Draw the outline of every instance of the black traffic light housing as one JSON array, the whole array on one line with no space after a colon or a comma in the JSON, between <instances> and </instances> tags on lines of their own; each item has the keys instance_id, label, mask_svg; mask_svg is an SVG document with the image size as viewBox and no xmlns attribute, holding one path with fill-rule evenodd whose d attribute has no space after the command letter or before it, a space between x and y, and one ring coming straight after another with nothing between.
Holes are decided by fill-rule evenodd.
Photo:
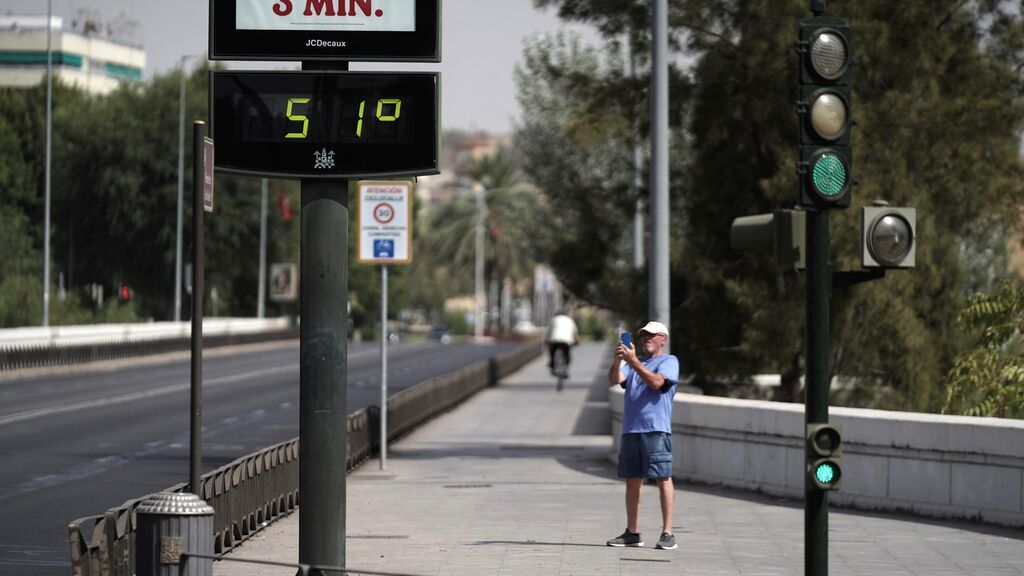
<instances>
[{"instance_id":1,"label":"black traffic light housing","mask_svg":"<svg viewBox=\"0 0 1024 576\"><path fill-rule=\"evenodd\" d=\"M806 452L807 490L838 490L841 486L842 479L841 458L841 449L842 439L840 426L831 424L816 424L806 424Z\"/></svg>"},{"instance_id":2,"label":"black traffic light housing","mask_svg":"<svg viewBox=\"0 0 1024 576\"><path fill-rule=\"evenodd\" d=\"M852 164L851 128L853 124L851 98L852 54L852 29L844 20L821 16L800 21L797 48L800 57L797 111L799 119L799 157L797 171L800 182L799 205L820 210L849 207L851 201L853 181Z\"/></svg>"},{"instance_id":3,"label":"black traffic light housing","mask_svg":"<svg viewBox=\"0 0 1024 576\"><path fill-rule=\"evenodd\" d=\"M801 270L806 268L806 213L801 210L776 210L771 213L735 218L732 223L730 233L730 245L735 250L759 253L771 253L779 269L794 269Z\"/></svg>"},{"instance_id":4,"label":"black traffic light housing","mask_svg":"<svg viewBox=\"0 0 1024 576\"><path fill-rule=\"evenodd\" d=\"M889 207L883 202L876 202L875 206L862 208L861 260L863 268L914 268L916 264L916 246L917 242L916 219L916 209L905 207Z\"/></svg>"}]
</instances>

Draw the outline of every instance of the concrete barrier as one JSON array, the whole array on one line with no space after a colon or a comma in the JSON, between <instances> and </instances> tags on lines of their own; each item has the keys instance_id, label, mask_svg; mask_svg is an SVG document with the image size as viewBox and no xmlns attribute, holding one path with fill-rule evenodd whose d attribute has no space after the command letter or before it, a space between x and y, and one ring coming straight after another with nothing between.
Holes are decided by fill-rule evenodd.
<instances>
[{"instance_id":1,"label":"concrete barrier","mask_svg":"<svg viewBox=\"0 0 1024 576\"><path fill-rule=\"evenodd\" d=\"M1024 527L1024 421L833 407L829 408L831 422L843 425L843 482L841 490L830 494L831 504L867 510L907 512L929 517L967 519L1007 526ZM680 480L716 484L800 499L804 496L804 405L677 393L673 415L674 476ZM613 387L610 398L614 444L611 459L617 460L623 401L623 391Z\"/></svg>"},{"instance_id":2,"label":"concrete barrier","mask_svg":"<svg viewBox=\"0 0 1024 576\"><path fill-rule=\"evenodd\" d=\"M0 348L11 349L44 345L61 347L88 344L116 343L126 341L140 341L161 339L188 338L191 334L191 322L153 322L13 328L0 330ZM203 337L243 334L288 329L288 318L258 319L254 318L203 318Z\"/></svg>"}]
</instances>

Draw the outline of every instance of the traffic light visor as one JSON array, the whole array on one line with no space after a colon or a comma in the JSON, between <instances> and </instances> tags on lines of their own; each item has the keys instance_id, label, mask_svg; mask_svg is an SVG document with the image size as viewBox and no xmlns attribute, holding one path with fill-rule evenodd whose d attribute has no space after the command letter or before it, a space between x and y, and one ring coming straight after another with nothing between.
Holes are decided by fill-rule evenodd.
<instances>
[{"instance_id":1,"label":"traffic light visor","mask_svg":"<svg viewBox=\"0 0 1024 576\"><path fill-rule=\"evenodd\" d=\"M848 50L844 38L836 31L825 29L815 35L810 44L809 53L811 66L816 74L827 80L837 80L845 71L848 64Z\"/></svg>"},{"instance_id":2,"label":"traffic light visor","mask_svg":"<svg viewBox=\"0 0 1024 576\"><path fill-rule=\"evenodd\" d=\"M913 234L910 223L900 215L890 213L875 221L871 227L868 239L868 246L871 254L879 263L889 266L897 265L903 261L913 248Z\"/></svg>"}]
</instances>

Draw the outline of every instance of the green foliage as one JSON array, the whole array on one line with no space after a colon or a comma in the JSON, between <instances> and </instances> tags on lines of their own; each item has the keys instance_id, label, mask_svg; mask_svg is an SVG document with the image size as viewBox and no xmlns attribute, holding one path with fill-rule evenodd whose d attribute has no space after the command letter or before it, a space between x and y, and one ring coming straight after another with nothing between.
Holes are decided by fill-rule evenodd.
<instances>
[{"instance_id":1,"label":"green foliage","mask_svg":"<svg viewBox=\"0 0 1024 576\"><path fill-rule=\"evenodd\" d=\"M58 82L54 84L51 243L51 324L131 319L168 319L173 315L174 275L177 209L180 73L176 71L141 85L128 83L106 96L94 96ZM36 325L41 315L44 184L45 85L25 89L0 88L0 239L6 264L0 271L0 287L8 288L0 295L0 326ZM217 175L214 213L205 216L206 289L218 288L220 315L255 315L259 244L259 179ZM192 120L204 120L208 104L207 85L208 69L201 65L186 76L186 116L182 265L191 262L192 214ZM267 261L298 261L298 222L284 223L270 204ZM123 283L134 289L135 297L126 304L111 298L99 309L85 290L92 284L102 285L109 296ZM56 297L58 275L63 274L68 297L62 301ZM183 317L190 315L188 294L183 291ZM212 314L212 300L207 292L205 313Z\"/></svg>"},{"instance_id":2,"label":"green foliage","mask_svg":"<svg viewBox=\"0 0 1024 576\"><path fill-rule=\"evenodd\" d=\"M432 278L431 285L446 288L447 297L474 292L476 251L477 193L482 194L485 210L484 223L484 282L489 286L509 281L517 284L532 277L535 264L546 258L552 219L547 204L536 188L524 182L520 170L521 159L514 150L500 146L494 153L481 158L469 167L469 177L480 186L477 192L466 190L451 201L436 205L421 219L420 234L417 238L417 249L426 267L417 268ZM443 295L435 291L429 294L436 311L443 305ZM427 295L423 288L417 288L419 294Z\"/></svg>"},{"instance_id":3,"label":"green foliage","mask_svg":"<svg viewBox=\"0 0 1024 576\"><path fill-rule=\"evenodd\" d=\"M854 28L854 175L858 182L850 209L832 213L832 260L836 270L859 269L860 208L879 198L918 209L917 269L890 273L884 280L835 292L832 305L831 373L856 376L867 396L887 399L886 409L937 410L943 403L942 381L964 343L954 318L968 294L988 287L1005 272L1007 239L1016 226L1024 194L1019 136L1024 125L1020 71L1024 50L1021 15L1008 3L998 1L829 2L829 15L848 20ZM796 203L796 57L792 49L799 20L809 16L805 0L682 0L670 4L669 23L677 60L692 64L686 77L672 70L671 102L672 310L673 350L698 377L773 371L792 382L802 369L803 279L792 273L778 274L767 256L737 254L728 245L731 220ZM555 268L574 291L629 318L642 314L647 300L641 288L624 294L621 287L646 285L647 271L631 272L618 239L625 236L635 197L628 195L628 152L636 132L623 128L635 108L645 113L647 73L631 83L624 77L618 49L622 33L644 47L649 3L596 0L535 0L536 5L557 7L562 17L594 25L606 37L606 45L594 50L563 39L541 40L527 48L519 80L525 120L516 137L532 154L527 173L551 198L555 213L566 215L565 238L557 238ZM575 120L586 117L590 132L578 130Z\"/></svg>"},{"instance_id":4,"label":"green foliage","mask_svg":"<svg viewBox=\"0 0 1024 576\"><path fill-rule=\"evenodd\" d=\"M958 323L976 337L974 347L959 354L947 377L946 401L942 409L943 413L957 413L973 416L1024 417L1024 313L1024 288L1019 281L1004 279L998 283L993 294L975 294L958 317Z\"/></svg>"}]
</instances>

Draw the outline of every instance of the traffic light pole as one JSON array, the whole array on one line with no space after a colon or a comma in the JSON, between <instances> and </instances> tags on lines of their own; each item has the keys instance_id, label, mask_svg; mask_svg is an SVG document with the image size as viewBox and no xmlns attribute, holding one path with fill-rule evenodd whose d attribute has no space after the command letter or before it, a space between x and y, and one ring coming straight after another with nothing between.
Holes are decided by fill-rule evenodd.
<instances>
[{"instance_id":1,"label":"traffic light pole","mask_svg":"<svg viewBox=\"0 0 1024 576\"><path fill-rule=\"evenodd\" d=\"M828 423L829 369L829 314L831 294L831 265L829 259L830 235L828 210L808 210L806 216L807 275L806 346L805 416L807 424ZM813 489L809 475L805 473L805 576L828 576L828 491Z\"/></svg>"},{"instance_id":2,"label":"traffic light pole","mask_svg":"<svg viewBox=\"0 0 1024 576\"><path fill-rule=\"evenodd\" d=\"M300 352L300 431L299 488L301 507L299 533L299 563L344 567L346 554L347 384L348 180L306 179L301 181ZM347 63L331 62L322 64L303 62L303 70L318 69L324 65L347 70Z\"/></svg>"}]
</instances>

